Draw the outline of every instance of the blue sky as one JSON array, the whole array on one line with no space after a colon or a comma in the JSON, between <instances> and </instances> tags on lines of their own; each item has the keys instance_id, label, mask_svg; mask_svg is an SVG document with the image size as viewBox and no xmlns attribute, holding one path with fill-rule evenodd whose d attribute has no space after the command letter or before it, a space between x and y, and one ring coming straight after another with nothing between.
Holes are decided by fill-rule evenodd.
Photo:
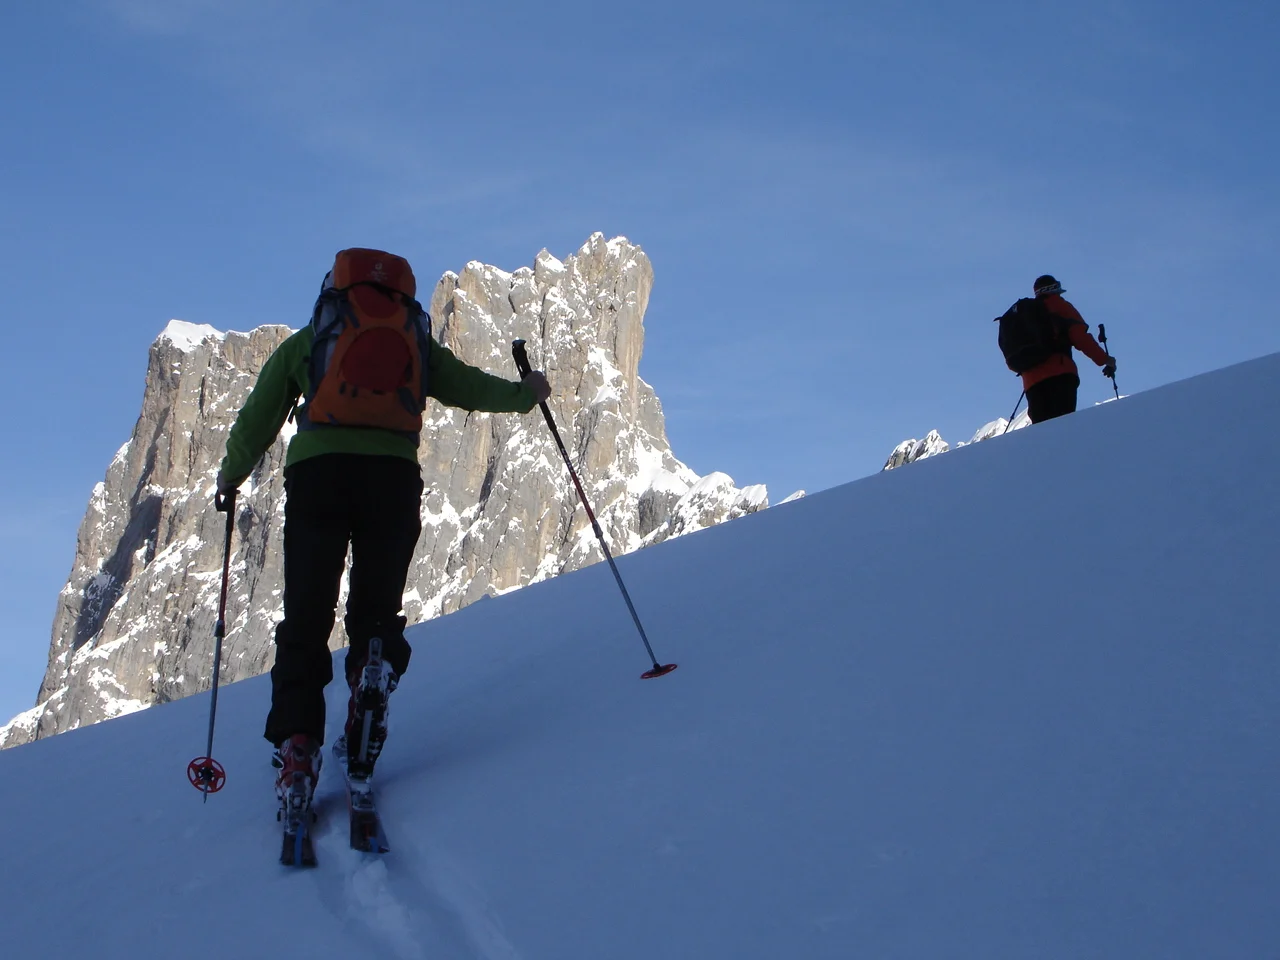
<instances>
[{"instance_id":1,"label":"blue sky","mask_svg":"<svg viewBox=\"0 0 1280 960\"><path fill-rule=\"evenodd\" d=\"M663 399L673 451L699 472L726 471L739 483L767 482L774 501L801 487L813 492L877 470L896 442L936 427L953 442L1012 408L1020 388L1000 362L991 321L1043 271L1057 274L1088 321L1106 323L1127 393L1280 349L1274 305L1280 214L1277 180L1280 7L1255 3L902 4L648 2L644 5L475 3L451 7L375 0L356 7L331 0L104 0L20 6L7 15L0 107L0 253L7 270L6 464L0 483L0 720L31 705L45 662L55 599L68 571L86 498L137 419L148 346L171 316L230 329L304 321L325 262L342 246L375 245L405 254L426 282L474 258L514 269L544 247L563 257L597 230L641 243L656 268L641 372ZM1086 371L1082 404L1107 396L1107 382Z\"/></svg>"}]
</instances>

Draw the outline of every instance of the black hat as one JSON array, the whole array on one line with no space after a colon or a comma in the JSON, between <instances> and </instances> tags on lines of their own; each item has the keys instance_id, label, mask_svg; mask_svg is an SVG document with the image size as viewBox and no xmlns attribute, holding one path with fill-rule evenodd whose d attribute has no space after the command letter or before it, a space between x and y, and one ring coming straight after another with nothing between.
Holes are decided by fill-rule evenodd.
<instances>
[{"instance_id":1,"label":"black hat","mask_svg":"<svg viewBox=\"0 0 1280 960\"><path fill-rule=\"evenodd\" d=\"M1056 278L1051 275L1042 275L1035 280L1033 286L1034 292L1037 297L1040 296L1058 293L1062 293L1064 289Z\"/></svg>"}]
</instances>

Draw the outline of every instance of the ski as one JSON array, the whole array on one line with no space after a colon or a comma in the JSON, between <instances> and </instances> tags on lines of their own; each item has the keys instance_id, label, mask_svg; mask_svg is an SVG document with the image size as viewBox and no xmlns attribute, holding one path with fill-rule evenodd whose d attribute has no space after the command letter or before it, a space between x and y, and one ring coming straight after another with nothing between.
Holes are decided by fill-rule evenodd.
<instances>
[{"instance_id":1,"label":"ski","mask_svg":"<svg viewBox=\"0 0 1280 960\"><path fill-rule=\"evenodd\" d=\"M312 808L310 791L304 779L299 775L295 783L282 798L281 805L276 818L283 823L283 837L280 858L281 865L299 867L308 867L317 865L310 827L317 817Z\"/></svg>"},{"instance_id":2,"label":"ski","mask_svg":"<svg viewBox=\"0 0 1280 960\"><path fill-rule=\"evenodd\" d=\"M284 833L280 861L282 865L300 867L313 867L317 865L317 861L310 831L304 823L291 834L287 828Z\"/></svg>"},{"instance_id":3,"label":"ski","mask_svg":"<svg viewBox=\"0 0 1280 960\"><path fill-rule=\"evenodd\" d=\"M358 676L352 679L348 719L345 732L333 745L334 756L342 766L346 786L350 821L350 844L353 849L373 853L388 853L389 847L376 806L372 782L373 767L381 751L386 733L387 700L396 683L396 675L382 659L382 640L376 636L369 639L367 659Z\"/></svg>"},{"instance_id":4,"label":"ski","mask_svg":"<svg viewBox=\"0 0 1280 960\"><path fill-rule=\"evenodd\" d=\"M347 779L347 789L350 818L350 844L353 849L371 853L388 853L390 849L375 803L371 784L367 781L361 782Z\"/></svg>"},{"instance_id":5,"label":"ski","mask_svg":"<svg viewBox=\"0 0 1280 960\"><path fill-rule=\"evenodd\" d=\"M371 779L351 778L348 772L346 742L345 737L341 737L333 744L333 754L342 767L347 795L350 824L350 844L352 848L363 852L380 853L389 852L389 846L376 805Z\"/></svg>"}]
</instances>

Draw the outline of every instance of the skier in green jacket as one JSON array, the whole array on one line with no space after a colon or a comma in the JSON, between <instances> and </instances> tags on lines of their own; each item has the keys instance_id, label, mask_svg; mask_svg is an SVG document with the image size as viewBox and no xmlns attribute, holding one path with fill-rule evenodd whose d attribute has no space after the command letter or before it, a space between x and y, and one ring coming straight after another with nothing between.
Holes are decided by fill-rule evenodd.
<instances>
[{"instance_id":1,"label":"skier in green jacket","mask_svg":"<svg viewBox=\"0 0 1280 960\"><path fill-rule=\"evenodd\" d=\"M352 554L344 625L349 643L344 669L351 692L346 725L336 751L346 756L350 779L367 782L386 737L387 697L409 665L410 647L403 635L402 594L420 530L421 476L417 453L422 414L427 398L472 411L527 413L551 394L545 374L537 370L515 383L466 364L430 336L429 319L414 299L415 282L408 263L387 253L359 248L340 252L325 281L311 323L285 340L268 359L230 432L216 487L222 504L250 474L293 411L299 430L289 443L285 465L284 614L275 631L276 659L272 671L272 700L264 735L276 747L277 793L286 811L308 808L319 770L325 727L324 688L332 678L332 658L328 647L348 546Z\"/></svg>"}]
</instances>

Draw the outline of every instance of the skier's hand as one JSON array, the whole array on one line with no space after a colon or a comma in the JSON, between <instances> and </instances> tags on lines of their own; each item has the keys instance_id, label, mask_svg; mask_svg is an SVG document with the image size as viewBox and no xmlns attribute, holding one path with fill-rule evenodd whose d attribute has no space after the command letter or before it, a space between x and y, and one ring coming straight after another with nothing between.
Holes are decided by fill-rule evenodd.
<instances>
[{"instance_id":1,"label":"skier's hand","mask_svg":"<svg viewBox=\"0 0 1280 960\"><path fill-rule=\"evenodd\" d=\"M230 481L220 469L216 479L215 508L221 512L227 510L234 501L239 486L242 480Z\"/></svg>"},{"instance_id":2,"label":"skier's hand","mask_svg":"<svg viewBox=\"0 0 1280 960\"><path fill-rule=\"evenodd\" d=\"M534 394L536 403L543 403L551 396L551 388L545 374L541 371L531 371L521 382L522 386L528 386Z\"/></svg>"},{"instance_id":3,"label":"skier's hand","mask_svg":"<svg viewBox=\"0 0 1280 960\"><path fill-rule=\"evenodd\" d=\"M1114 379L1116 368L1116 361L1114 357L1110 357L1107 363L1103 367L1102 371L1105 377Z\"/></svg>"}]
</instances>

